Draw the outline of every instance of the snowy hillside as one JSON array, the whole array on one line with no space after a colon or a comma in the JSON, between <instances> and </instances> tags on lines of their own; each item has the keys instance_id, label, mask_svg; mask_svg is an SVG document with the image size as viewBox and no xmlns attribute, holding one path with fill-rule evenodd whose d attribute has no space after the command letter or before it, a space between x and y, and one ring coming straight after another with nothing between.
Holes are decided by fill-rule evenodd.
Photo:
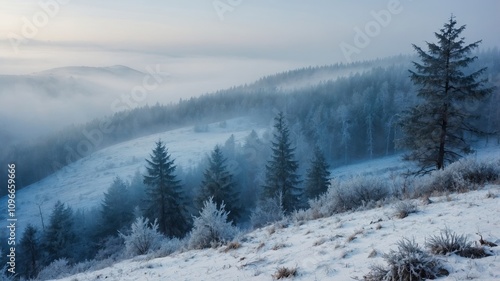
<instances>
[{"instance_id":1,"label":"snowy hillside","mask_svg":"<svg viewBox=\"0 0 500 281\"><path fill-rule=\"evenodd\" d=\"M156 142L160 139L164 142L175 160L176 165L182 168L188 168L196 164L218 144L222 144L233 134L237 143L241 141L253 130L260 134L266 129L265 125L255 123L247 118L238 118L227 120L222 127L219 123L209 124L207 132L195 132L193 127L189 127L146 136L112 146L96 152L72 164L50 176L17 192L18 203L17 208L17 214L20 219L18 223L18 229L20 234L28 222L40 227L41 223L38 206L40 206L45 219L48 219L54 205L59 200L75 209L82 208L92 208L100 204L104 193L113 181L114 177L119 176L126 180L130 180L136 171L143 169L146 163L144 159L148 158ZM0 198L0 211L2 215L7 214L7 196Z\"/></svg>"},{"instance_id":2,"label":"snowy hillside","mask_svg":"<svg viewBox=\"0 0 500 281\"><path fill-rule=\"evenodd\" d=\"M272 276L281 267L296 268L298 274L290 280L359 280L370 271L370 266L374 264L385 264L382 255L396 248L396 243L403 237L414 239L422 248L430 235L438 235L442 229L448 228L460 235L465 235L472 241L478 241L479 237L476 233L481 233L485 239L498 243L500 239L500 186L488 186L483 190L460 194L429 198L433 203L425 204L419 200L414 202L418 205L418 212L402 219L396 218L393 204L371 210L337 215L331 217L303 223L292 222L282 225L275 225L256 230L243 236L240 248L228 250L224 247L213 249L175 253L165 258L149 259L143 256L121 262L110 267L93 272L84 273L62 279L66 281L117 280L123 281L128 280L190 280L273 280ZM500 280L500 247L490 248L492 256L480 259L463 258L453 254L440 257L450 275L438 280Z\"/></svg>"}]
</instances>

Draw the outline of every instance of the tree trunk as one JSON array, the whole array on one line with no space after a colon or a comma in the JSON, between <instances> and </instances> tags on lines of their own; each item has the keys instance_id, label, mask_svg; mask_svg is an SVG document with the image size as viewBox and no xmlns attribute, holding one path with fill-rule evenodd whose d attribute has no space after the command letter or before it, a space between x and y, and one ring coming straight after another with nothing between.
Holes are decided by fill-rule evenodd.
<instances>
[{"instance_id":1,"label":"tree trunk","mask_svg":"<svg viewBox=\"0 0 500 281\"><path fill-rule=\"evenodd\" d=\"M444 168L444 164L445 146L448 121L448 107L446 104L444 107L444 112L442 121L441 126L440 142L439 146L438 157L436 165L437 170L445 169Z\"/></svg>"}]
</instances>

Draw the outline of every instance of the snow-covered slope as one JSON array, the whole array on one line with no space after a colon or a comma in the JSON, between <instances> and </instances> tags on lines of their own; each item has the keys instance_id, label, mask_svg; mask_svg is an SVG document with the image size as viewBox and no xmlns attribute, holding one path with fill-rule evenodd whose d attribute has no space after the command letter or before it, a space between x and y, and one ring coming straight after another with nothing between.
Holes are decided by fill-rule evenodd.
<instances>
[{"instance_id":1,"label":"snow-covered slope","mask_svg":"<svg viewBox=\"0 0 500 281\"><path fill-rule=\"evenodd\" d=\"M168 131L139 138L108 147L83 158L50 176L17 192L17 204L18 230L21 234L23 229L28 223L40 226L41 220L38 206L40 206L43 216L47 219L55 203L59 200L75 209L82 208L92 208L101 202L104 193L113 181L114 177L119 176L126 180L130 180L136 171L143 169L146 161L159 138L163 141L175 160L175 164L183 168L188 168L196 164L218 144L223 144L233 134L237 143L241 141L254 129L260 134L266 129L265 125L255 123L247 117L226 120L225 125L220 127L220 123L209 124L207 132L195 132L193 127L189 127ZM7 213L7 196L0 198L0 213L4 218Z\"/></svg>"},{"instance_id":2,"label":"snow-covered slope","mask_svg":"<svg viewBox=\"0 0 500 281\"><path fill-rule=\"evenodd\" d=\"M369 272L372 265L385 265L383 254L397 248L396 243L403 238L413 239L424 249L426 239L433 235L439 235L441 230L448 228L459 235L466 235L470 241L479 241L478 232L487 240L500 244L500 185L489 185L480 191L430 198L431 203L418 200L412 200L418 207L418 212L401 219L396 217L395 202L376 209L340 214L312 221L280 223L250 232L240 237L241 248L229 250L223 248L177 252L167 257L154 259L142 256L121 262L100 270L78 274L61 280L66 281L74 280L85 281L104 279L109 280L260 280L273 280L273 276L280 267L297 268L297 275L290 280L360 280ZM500 248L489 248L493 255L482 259L470 259L452 255L439 257L451 275L438 280L500 280ZM351 165L334 170L333 174L338 177L346 177L355 174L388 177L393 173L404 171L408 166L400 161L400 156L393 156ZM500 158L500 149L497 145L483 146L473 157L484 160Z\"/></svg>"},{"instance_id":3,"label":"snow-covered slope","mask_svg":"<svg viewBox=\"0 0 500 281\"><path fill-rule=\"evenodd\" d=\"M396 249L396 242L404 237L414 239L422 248L428 236L439 234L442 229L448 228L458 234L464 234L472 241L477 241L480 237L475 233L481 233L486 240L498 242L500 237L500 186L488 186L483 190L460 194L430 198L433 203L427 204L417 201L419 211L403 219L395 218L393 205L366 211L346 213L303 223L291 223L285 227L269 226L243 236L240 248L225 252L224 248L190 251L175 253L168 257L149 260L144 256L124 261L107 268L93 272L84 273L61 279L65 281L118 280L122 281L131 280L173 280L177 281L186 280L231 280L273 280L273 276L279 267L297 268L297 275L292 280L361 280L369 271L372 264L385 264L382 255L392 249ZM468 259L453 255L440 257L451 274L438 280L500 280L500 247L491 248L492 256L480 259Z\"/></svg>"}]
</instances>

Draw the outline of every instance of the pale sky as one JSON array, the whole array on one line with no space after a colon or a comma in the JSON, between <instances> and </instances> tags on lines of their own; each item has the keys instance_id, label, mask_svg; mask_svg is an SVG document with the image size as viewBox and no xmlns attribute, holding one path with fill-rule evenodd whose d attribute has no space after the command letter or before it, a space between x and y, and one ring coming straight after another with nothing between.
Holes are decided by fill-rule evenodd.
<instances>
[{"instance_id":1,"label":"pale sky","mask_svg":"<svg viewBox=\"0 0 500 281\"><path fill-rule=\"evenodd\" d=\"M422 46L425 40L434 40L433 35L453 13L460 24L467 24L466 37L469 41L483 39L482 48L500 46L499 25L500 1L494 0L470 1L421 1L403 0L351 1L319 0L306 1L292 0L162 0L136 1L132 0L112 1L78 0L0 0L0 74L28 73L54 67L73 65L99 66L120 64L138 68L155 63L186 62L196 67L196 60L200 58L200 65L208 60L218 62L223 65L227 60L240 62L243 67L248 60L262 61L262 67L258 69L262 75L293 67L348 62L340 47L343 42L353 46L357 28L364 31L375 19L373 12L388 11L388 5L397 6L397 14L390 13L391 18L377 29L373 29L375 35L369 37L369 44L350 56L351 61L401 54L412 53L411 42ZM215 4L228 9L217 12ZM31 23L35 30L28 27Z\"/></svg>"},{"instance_id":2,"label":"pale sky","mask_svg":"<svg viewBox=\"0 0 500 281\"><path fill-rule=\"evenodd\" d=\"M107 88L90 86L91 93L82 95L77 89L55 88L58 84L49 78L36 87L27 75L20 80L4 74L29 74L57 67L74 66L103 66L124 65L141 71L158 66L170 77L157 90L149 93L147 99L135 105L176 102L181 98L187 98L255 81L263 76L302 67L340 63L404 54L413 54L411 43L424 47L425 41L435 41L434 32L438 31L453 13L460 24L468 24L464 35L468 43L483 39L482 49L500 46L499 25L500 0L469 1L403 0L310 0L123 0L119 1L75 0L0 0L0 73L2 80L10 82L10 86L0 85L0 133L12 139L26 137L57 130L69 124L86 122L96 117L112 114L111 106L116 99L129 95L132 86L117 82L114 92Z\"/></svg>"}]
</instances>

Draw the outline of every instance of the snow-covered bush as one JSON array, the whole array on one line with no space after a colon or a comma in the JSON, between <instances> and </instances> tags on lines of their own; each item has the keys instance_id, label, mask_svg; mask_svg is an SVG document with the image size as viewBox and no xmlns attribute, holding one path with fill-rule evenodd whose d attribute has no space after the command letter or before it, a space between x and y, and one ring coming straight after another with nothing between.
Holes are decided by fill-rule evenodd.
<instances>
[{"instance_id":1,"label":"snow-covered bush","mask_svg":"<svg viewBox=\"0 0 500 281\"><path fill-rule=\"evenodd\" d=\"M396 217L401 219L406 217L410 214L412 213L416 213L418 210L417 206L415 203L407 201L401 201L395 205L395 215Z\"/></svg>"},{"instance_id":2,"label":"snow-covered bush","mask_svg":"<svg viewBox=\"0 0 500 281\"><path fill-rule=\"evenodd\" d=\"M472 242L468 241L467 237L464 235L459 235L455 233L448 229L445 229L438 235L431 236L426 243L426 245L434 255L435 254L445 255L450 253L454 253L460 256L470 258L480 258L484 257L489 256L482 247L475 247Z\"/></svg>"},{"instance_id":3,"label":"snow-covered bush","mask_svg":"<svg viewBox=\"0 0 500 281\"><path fill-rule=\"evenodd\" d=\"M423 178L419 185L417 187L417 195L428 194L434 192L462 192L475 189L480 185L490 182L494 182L500 178L500 161L483 161L479 162L472 158L466 158L451 164L443 170L435 171L429 175Z\"/></svg>"},{"instance_id":4,"label":"snow-covered bush","mask_svg":"<svg viewBox=\"0 0 500 281\"><path fill-rule=\"evenodd\" d=\"M96 255L95 254L95 259L99 261L102 260L108 259L119 260L123 255L123 250L124 240L122 236L109 236L100 243L100 248Z\"/></svg>"},{"instance_id":5,"label":"snow-covered bush","mask_svg":"<svg viewBox=\"0 0 500 281\"><path fill-rule=\"evenodd\" d=\"M465 159L462 164L462 177L468 182L481 185L487 183L497 181L500 177L500 161L479 161L472 159Z\"/></svg>"},{"instance_id":6,"label":"snow-covered bush","mask_svg":"<svg viewBox=\"0 0 500 281\"><path fill-rule=\"evenodd\" d=\"M361 207L365 207L371 203L382 200L388 196L389 189L385 181L379 178L357 177L347 181L343 182L337 190L336 200L337 198L337 211L340 212L358 209Z\"/></svg>"},{"instance_id":7,"label":"snow-covered bush","mask_svg":"<svg viewBox=\"0 0 500 281\"><path fill-rule=\"evenodd\" d=\"M433 279L443 276L447 276L449 273L443 266L440 261L428 253L423 251L413 240L403 239L397 243L398 248L396 251L392 250L383 257L389 265L385 268L380 266L374 266L369 274L364 277L366 281L390 281L394 280L409 281L413 281Z\"/></svg>"},{"instance_id":8,"label":"snow-covered bush","mask_svg":"<svg viewBox=\"0 0 500 281\"><path fill-rule=\"evenodd\" d=\"M151 224L147 218L139 217L134 222L131 227L131 232L127 235L120 233L120 236L124 239L125 247L125 255L130 256L142 255L158 249L163 238L163 236L158 230L158 224L156 220Z\"/></svg>"},{"instance_id":9,"label":"snow-covered bush","mask_svg":"<svg viewBox=\"0 0 500 281\"><path fill-rule=\"evenodd\" d=\"M161 241L160 248L151 254L152 258L157 258L169 256L171 254L179 250L184 246L186 242L177 238L174 238L170 239L166 238Z\"/></svg>"},{"instance_id":10,"label":"snow-covered bush","mask_svg":"<svg viewBox=\"0 0 500 281\"><path fill-rule=\"evenodd\" d=\"M213 202L213 198L211 198L204 202L204 206L199 216L194 218L194 223L193 228L190 234L188 245L189 249L201 249L223 244L233 239L237 235L238 231L227 218L229 213L224 208L225 206L223 202L218 209L217 205Z\"/></svg>"},{"instance_id":11,"label":"snow-covered bush","mask_svg":"<svg viewBox=\"0 0 500 281\"><path fill-rule=\"evenodd\" d=\"M386 182L379 178L365 177L356 177L345 181L333 181L327 192L321 196L309 202L310 208L307 212L310 212L310 217L314 219L333 215L333 214L361 208L374 206L374 202L382 201L390 196L389 188Z\"/></svg>"},{"instance_id":12,"label":"snow-covered bush","mask_svg":"<svg viewBox=\"0 0 500 281\"><path fill-rule=\"evenodd\" d=\"M275 274L272 275L273 279L277 279L276 280L280 279L291 278L297 275L297 269L296 267L294 268L280 267Z\"/></svg>"},{"instance_id":13,"label":"snow-covered bush","mask_svg":"<svg viewBox=\"0 0 500 281\"><path fill-rule=\"evenodd\" d=\"M285 215L283 206L283 202L281 192L278 196L271 198L267 198L259 203L256 208L252 213L250 217L250 221L253 228L257 228L262 227L267 225L284 219Z\"/></svg>"},{"instance_id":14,"label":"snow-covered bush","mask_svg":"<svg viewBox=\"0 0 500 281\"><path fill-rule=\"evenodd\" d=\"M55 260L40 271L38 275L38 280L45 280L61 278L70 275L70 267L67 259L63 258Z\"/></svg>"}]
</instances>

